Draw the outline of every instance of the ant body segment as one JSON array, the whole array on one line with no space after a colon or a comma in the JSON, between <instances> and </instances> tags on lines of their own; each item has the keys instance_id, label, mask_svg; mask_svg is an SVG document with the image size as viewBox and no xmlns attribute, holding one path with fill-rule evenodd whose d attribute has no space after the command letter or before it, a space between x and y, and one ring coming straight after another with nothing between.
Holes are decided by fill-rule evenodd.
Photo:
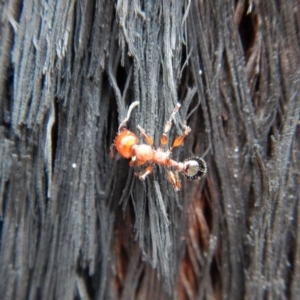
<instances>
[{"instance_id":1,"label":"ant body segment","mask_svg":"<svg viewBox=\"0 0 300 300\"><path fill-rule=\"evenodd\" d=\"M153 139L147 135L144 129L139 124L137 127L143 138L147 144L140 144L136 135L127 129L127 121L129 120L132 109L139 105L139 101L135 101L130 106L128 110L127 116L120 124L114 145L121 156L130 160L130 166L140 166L148 163L149 164L142 173L138 174L140 180L145 180L148 175L152 173L153 169L153 164L157 164L167 167L168 179L172 185L175 191L180 190L181 184L178 174L178 171L188 178L193 180L195 179L199 179L205 176L207 171L207 167L205 162L202 158L196 157L192 157L188 158L182 162L178 162L169 158L170 155L173 149L182 145L186 137L191 131L190 127L184 125L184 131L182 135L176 137L171 147L165 151L163 149L168 142L168 134L171 128L173 120L180 107L180 103L177 103L169 119L165 125L163 133L160 140L160 145L158 149L153 148ZM170 169L175 169L175 172Z\"/></svg>"}]
</instances>

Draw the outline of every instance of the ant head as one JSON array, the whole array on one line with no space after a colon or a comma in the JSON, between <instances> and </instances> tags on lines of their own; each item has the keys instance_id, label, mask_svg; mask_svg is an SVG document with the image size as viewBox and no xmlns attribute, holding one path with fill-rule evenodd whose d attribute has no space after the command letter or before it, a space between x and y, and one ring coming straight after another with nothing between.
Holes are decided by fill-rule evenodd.
<instances>
[{"instance_id":1,"label":"ant head","mask_svg":"<svg viewBox=\"0 0 300 300\"><path fill-rule=\"evenodd\" d=\"M136 135L132 132L128 130L124 129L117 135L114 144L118 152L122 157L126 158L130 158L133 156L132 147L132 146L137 144L138 143L138 139Z\"/></svg>"},{"instance_id":2,"label":"ant head","mask_svg":"<svg viewBox=\"0 0 300 300\"><path fill-rule=\"evenodd\" d=\"M185 168L184 172L183 173L187 178L192 180L199 179L200 179L206 175L207 171L207 167L205 162L202 158L196 157L191 157L184 160Z\"/></svg>"}]
</instances>

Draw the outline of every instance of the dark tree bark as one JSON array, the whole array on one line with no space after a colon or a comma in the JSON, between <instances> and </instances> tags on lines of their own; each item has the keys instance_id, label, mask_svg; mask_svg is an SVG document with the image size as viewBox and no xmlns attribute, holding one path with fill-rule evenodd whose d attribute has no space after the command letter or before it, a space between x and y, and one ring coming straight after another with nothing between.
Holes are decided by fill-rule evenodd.
<instances>
[{"instance_id":1,"label":"dark tree bark","mask_svg":"<svg viewBox=\"0 0 300 300\"><path fill-rule=\"evenodd\" d=\"M0 299L299 299L300 290L300 258L299 151L300 133L298 127L300 100L299 96L300 36L299 2L295 0L205 1L183 0L125 1L57 1L7 0L0 3ZM172 157L180 161L191 155L204 156L208 166L206 179L191 182L182 178L182 189L176 193L168 181L165 168L155 166L153 174L142 183L134 174L143 168L129 168L129 162L117 155L110 159L109 153L120 123L125 118L129 104L138 100L140 105L132 114L128 127L136 133L138 123L153 137L157 147L165 123L177 102L182 104L170 137L181 134L184 120L192 129L183 147L173 151Z\"/></svg>"}]
</instances>

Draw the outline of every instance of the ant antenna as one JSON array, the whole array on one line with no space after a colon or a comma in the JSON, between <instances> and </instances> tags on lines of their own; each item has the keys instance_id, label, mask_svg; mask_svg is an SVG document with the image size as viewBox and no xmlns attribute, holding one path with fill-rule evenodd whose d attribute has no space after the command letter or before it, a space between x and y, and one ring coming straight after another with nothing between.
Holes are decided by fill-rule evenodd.
<instances>
[{"instance_id":1,"label":"ant antenna","mask_svg":"<svg viewBox=\"0 0 300 300\"><path fill-rule=\"evenodd\" d=\"M198 97L198 101L197 104L188 115L186 118L186 121L190 118L193 113L197 110L200 104L200 100Z\"/></svg>"},{"instance_id":2,"label":"ant antenna","mask_svg":"<svg viewBox=\"0 0 300 300\"><path fill-rule=\"evenodd\" d=\"M211 144L210 143L208 147L202 156L200 157L204 158L210 149L211 148Z\"/></svg>"},{"instance_id":3,"label":"ant antenna","mask_svg":"<svg viewBox=\"0 0 300 300\"><path fill-rule=\"evenodd\" d=\"M138 101L134 101L129 107L126 118L121 122L118 129L119 134L123 128L126 127L126 124L130 117L131 113L133 109L134 108L139 105L140 102Z\"/></svg>"}]
</instances>

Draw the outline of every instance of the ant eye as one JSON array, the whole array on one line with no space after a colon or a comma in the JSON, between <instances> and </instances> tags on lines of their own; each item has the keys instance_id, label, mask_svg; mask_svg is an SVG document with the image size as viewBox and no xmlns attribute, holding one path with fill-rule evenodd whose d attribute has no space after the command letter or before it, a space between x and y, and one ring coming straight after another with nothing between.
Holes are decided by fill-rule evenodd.
<instances>
[{"instance_id":1,"label":"ant eye","mask_svg":"<svg viewBox=\"0 0 300 300\"><path fill-rule=\"evenodd\" d=\"M184 172L184 175L189 179L196 180L194 179L199 179L205 176L207 171L207 167L205 161L202 159L198 157L190 157L184 161L186 168Z\"/></svg>"}]
</instances>

